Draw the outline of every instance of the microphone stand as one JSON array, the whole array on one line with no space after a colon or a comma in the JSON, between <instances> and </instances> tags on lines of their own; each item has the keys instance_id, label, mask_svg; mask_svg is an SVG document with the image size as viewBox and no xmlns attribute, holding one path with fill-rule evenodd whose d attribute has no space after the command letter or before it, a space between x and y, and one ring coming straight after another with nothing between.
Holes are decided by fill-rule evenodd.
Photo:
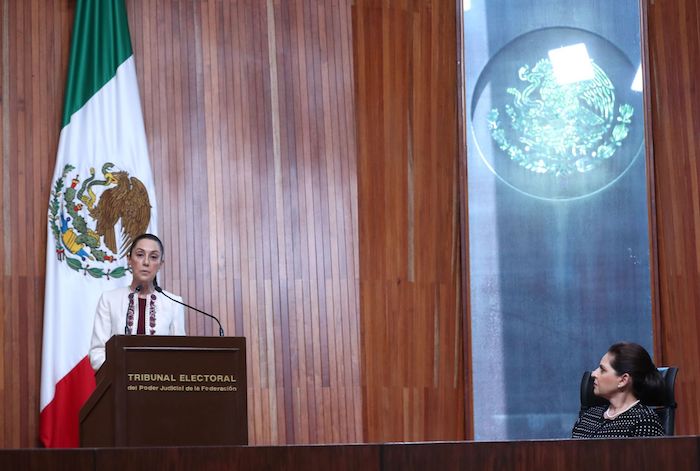
<instances>
[{"instance_id":1,"label":"microphone stand","mask_svg":"<svg viewBox=\"0 0 700 471\"><path fill-rule=\"evenodd\" d=\"M224 331L220 322L217 317L216 317L201 310L191 306L172 297L165 293L163 289L159 286L154 279L154 290L163 295L167 298L175 302L191 309L197 312L213 319L216 321L219 327L219 336L222 337L224 336Z\"/></svg>"}]
</instances>

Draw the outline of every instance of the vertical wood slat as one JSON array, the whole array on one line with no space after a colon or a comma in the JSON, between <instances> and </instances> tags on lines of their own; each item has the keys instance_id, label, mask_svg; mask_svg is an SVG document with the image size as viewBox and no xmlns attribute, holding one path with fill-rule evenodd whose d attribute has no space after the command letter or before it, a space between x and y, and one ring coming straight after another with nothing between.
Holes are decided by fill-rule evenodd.
<instances>
[{"instance_id":1,"label":"vertical wood slat","mask_svg":"<svg viewBox=\"0 0 700 471\"><path fill-rule=\"evenodd\" d=\"M0 119L2 119L2 129L0 133L0 149L2 153L2 164L3 170L0 180L0 197L5 201L9 201L9 172L7 171L10 153L9 142L10 123L9 96L9 22L9 3L5 0L1 3L0 40L0 53L2 54L0 62L0 87L1 91L0 110ZM0 403L6 403L8 399L6 378L9 364L14 352L6 347L7 336L11 330L7 324L7 318L3 313L0 325L0 341L3 347L0 354ZM2 244L2 250L0 250L0 267L3 271L3 281L1 295L4 300L9 298L7 291L8 257L5 256L11 235L10 231L3 231ZM0 432L0 443L15 443L20 437L12 429L14 423L4 419ZM9 219L8 206L3 204L2 219L3 227L9 227Z\"/></svg>"},{"instance_id":2,"label":"vertical wood slat","mask_svg":"<svg viewBox=\"0 0 700 471\"><path fill-rule=\"evenodd\" d=\"M248 337L250 443L254 444L346 442L362 441L359 348L358 286L355 145L349 0L184 0L126 1L159 208L159 231L166 245L166 261L160 283L202 309L219 314L227 334ZM46 232L46 212L57 145L73 15L74 0L2 0L0 85L2 89L2 158L3 242L0 258L5 274L0 299L0 387L0 447L36 446ZM194 314L189 314L187 329L192 335L215 335L213 324Z\"/></svg>"},{"instance_id":3,"label":"vertical wood slat","mask_svg":"<svg viewBox=\"0 0 700 471\"><path fill-rule=\"evenodd\" d=\"M658 266L654 267L658 281L658 295L655 299L657 362L680 367L676 389L679 406L676 415L676 434L700 434L700 365L697 360L700 356L698 313L700 309L700 171L700 128L696 113L700 106L700 93L696 80L700 72L700 8L695 0L679 0L672 2L646 1L648 25L647 34L650 68L651 122L654 150L653 162L656 228L656 241Z\"/></svg>"},{"instance_id":4,"label":"vertical wood slat","mask_svg":"<svg viewBox=\"0 0 700 471\"><path fill-rule=\"evenodd\" d=\"M465 66L464 60L465 54L465 45L464 14L457 13L457 55L458 59L457 82L458 88L457 95L458 117L459 186L458 197L461 203L459 216L460 222L460 256L462 277L459 281L458 293L464 293L460 316L463 320L461 345L455 338L455 348L463 351L465 384L465 430L467 439L474 439L474 419L473 388L474 380L472 372L471 311L470 286L469 235L469 218L467 176L466 122L467 118ZM454 0L458 12L463 10L463 0ZM460 379L455 375L455 382Z\"/></svg>"},{"instance_id":5,"label":"vertical wood slat","mask_svg":"<svg viewBox=\"0 0 700 471\"><path fill-rule=\"evenodd\" d=\"M466 439L464 412L464 380L459 221L459 157L457 133L456 9L450 1L410 0L389 3L378 0L356 0L353 11L354 56L358 145L358 197L362 365L365 438L369 441Z\"/></svg>"}]
</instances>

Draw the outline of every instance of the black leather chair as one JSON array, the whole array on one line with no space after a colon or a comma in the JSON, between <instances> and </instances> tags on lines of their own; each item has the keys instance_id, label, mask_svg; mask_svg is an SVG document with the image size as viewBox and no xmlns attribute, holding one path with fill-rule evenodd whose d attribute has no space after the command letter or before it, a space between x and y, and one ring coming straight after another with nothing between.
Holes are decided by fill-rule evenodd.
<instances>
[{"instance_id":1,"label":"black leather chair","mask_svg":"<svg viewBox=\"0 0 700 471\"><path fill-rule=\"evenodd\" d=\"M660 399L657 404L645 404L656 411L667 436L674 435L675 417L675 411L677 407L675 400L675 382L678 368L674 367L658 367L659 371L664 379L664 385L665 397ZM581 381L580 394L581 406L580 413L593 406L609 404L607 400L597 396L593 392L593 379L590 371L585 371Z\"/></svg>"}]
</instances>

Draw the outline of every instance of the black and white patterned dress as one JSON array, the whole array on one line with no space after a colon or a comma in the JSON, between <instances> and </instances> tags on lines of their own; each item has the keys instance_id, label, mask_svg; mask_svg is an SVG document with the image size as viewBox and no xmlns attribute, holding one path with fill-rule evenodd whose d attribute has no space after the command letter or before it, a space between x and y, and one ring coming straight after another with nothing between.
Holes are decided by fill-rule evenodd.
<instances>
[{"instance_id":1,"label":"black and white patterned dress","mask_svg":"<svg viewBox=\"0 0 700 471\"><path fill-rule=\"evenodd\" d=\"M639 402L613 419L606 419L602 416L609 406L592 406L582 413L573 428L572 438L612 438L664 436L664 431L657 415L653 410Z\"/></svg>"}]
</instances>

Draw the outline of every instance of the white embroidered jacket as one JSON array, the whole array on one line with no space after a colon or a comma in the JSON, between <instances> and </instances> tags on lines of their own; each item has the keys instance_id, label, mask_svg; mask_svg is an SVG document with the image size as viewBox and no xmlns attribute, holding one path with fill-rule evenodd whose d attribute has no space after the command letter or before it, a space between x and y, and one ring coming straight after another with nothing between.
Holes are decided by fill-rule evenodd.
<instances>
[{"instance_id":1,"label":"white embroidered jacket","mask_svg":"<svg viewBox=\"0 0 700 471\"><path fill-rule=\"evenodd\" d=\"M105 343L114 335L123 335L125 331L127 312L129 305L130 287L122 287L102 293L97 305L89 354L90 361L94 370L99 369L105 359ZM155 335L185 335L184 320L184 307L158 293L154 293L156 297L155 304ZM138 302L135 295L134 300L134 317L131 332L135 333L139 315ZM150 306L150 294L146 306L145 319L146 331L150 335L149 317ZM181 301L180 297L168 292L165 292L170 296Z\"/></svg>"}]
</instances>

